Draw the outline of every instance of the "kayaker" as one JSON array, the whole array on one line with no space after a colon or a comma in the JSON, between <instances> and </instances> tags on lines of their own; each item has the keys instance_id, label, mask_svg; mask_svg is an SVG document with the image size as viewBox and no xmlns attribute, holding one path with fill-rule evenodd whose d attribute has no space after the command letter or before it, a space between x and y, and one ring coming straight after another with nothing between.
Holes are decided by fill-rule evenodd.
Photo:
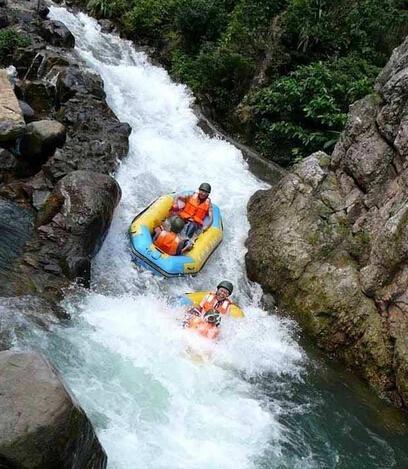
<instances>
[{"instance_id":1,"label":"kayaker","mask_svg":"<svg viewBox=\"0 0 408 469\"><path fill-rule=\"evenodd\" d=\"M185 233L189 238L201 231L206 231L211 225L213 221L213 211L211 201L209 197L211 190L210 184L204 182L199 187L197 192L184 195L178 195L175 199L172 210L186 222L186 228ZM184 202L184 207L179 208L179 201Z\"/></svg>"},{"instance_id":2,"label":"kayaker","mask_svg":"<svg viewBox=\"0 0 408 469\"><path fill-rule=\"evenodd\" d=\"M183 219L177 216L173 216L170 220L170 227L168 231L162 226L156 227L154 230L155 233L153 239L154 244L161 250L166 253L173 256L181 255L183 253L191 249L191 244L189 240L181 237L180 234L186 224Z\"/></svg>"},{"instance_id":3,"label":"kayaker","mask_svg":"<svg viewBox=\"0 0 408 469\"><path fill-rule=\"evenodd\" d=\"M217 312L222 315L229 314L231 309L232 304L233 304L229 298L233 291L233 286L231 282L224 280L218 284L216 292L211 292L206 295L202 300L199 305L195 306L188 311L186 317L188 320L188 315L197 315L204 316L205 313L211 310L215 310Z\"/></svg>"},{"instance_id":4,"label":"kayaker","mask_svg":"<svg viewBox=\"0 0 408 469\"><path fill-rule=\"evenodd\" d=\"M219 334L219 327L221 323L221 315L217 311L213 310L208 310L204 315L196 314L191 314L189 318L184 321L183 326L186 328L190 328L197 331L201 335L208 338L212 339L216 338Z\"/></svg>"}]
</instances>

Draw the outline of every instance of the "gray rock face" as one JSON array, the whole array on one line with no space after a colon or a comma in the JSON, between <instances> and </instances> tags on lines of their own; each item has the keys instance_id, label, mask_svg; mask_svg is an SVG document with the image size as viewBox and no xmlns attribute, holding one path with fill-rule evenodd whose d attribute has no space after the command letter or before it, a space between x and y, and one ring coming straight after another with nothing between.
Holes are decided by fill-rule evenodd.
<instances>
[{"instance_id":1,"label":"gray rock face","mask_svg":"<svg viewBox=\"0 0 408 469\"><path fill-rule=\"evenodd\" d=\"M36 120L57 121L65 127L66 140L62 148L53 151L65 141L62 129L51 133L53 138L37 138L37 130L44 125L34 121L29 124L27 136L20 139L20 148L24 156L18 154L15 138L0 153L0 197L8 199L33 215L39 210L37 228L32 231L30 238L18 252L2 274L2 293L9 295L37 295L53 303L61 298L63 289L78 277L89 282L90 259L97 250L108 228L119 190L110 178L107 185L91 177L89 190L98 207L84 204L91 215L93 209L100 214L84 222L83 231L73 229L73 233L68 232L66 214L60 211L64 206L65 196L55 187L59 181L77 170L106 174L111 174L128 150L129 125L120 122L106 104L102 80L86 69L85 65L72 49L62 48L49 43L56 41L43 32L51 24L42 20L37 10L38 0L15 0L8 5L8 14L19 29L30 38L31 44L13 53L13 59L17 72L16 95L33 109ZM70 194L70 188L66 187L66 194ZM52 212L53 216L47 219L47 214ZM34 119L27 114L27 120ZM88 180L80 182L86 185Z\"/></svg>"},{"instance_id":2,"label":"gray rock face","mask_svg":"<svg viewBox=\"0 0 408 469\"><path fill-rule=\"evenodd\" d=\"M31 81L25 80L17 83L17 91L19 99L23 100L40 116L48 115L51 111L55 109L56 103L56 90L55 85L47 81L35 80Z\"/></svg>"},{"instance_id":3,"label":"gray rock face","mask_svg":"<svg viewBox=\"0 0 408 469\"><path fill-rule=\"evenodd\" d=\"M16 203L0 198L0 295L6 295L14 290L14 286L18 280L18 276L12 275L13 264L18 257L22 254L25 244L29 241L33 234L34 224L34 217L32 212L21 207Z\"/></svg>"},{"instance_id":4,"label":"gray rock face","mask_svg":"<svg viewBox=\"0 0 408 469\"><path fill-rule=\"evenodd\" d=\"M29 469L49 467L98 469L106 467L106 456L87 417L57 373L47 360L35 353L25 352L3 351L0 355L0 373L2 377L0 384L0 458L16 467Z\"/></svg>"},{"instance_id":5,"label":"gray rock face","mask_svg":"<svg viewBox=\"0 0 408 469\"><path fill-rule=\"evenodd\" d=\"M20 100L19 103L20 108L23 114L23 115L25 122L30 122L34 120L35 120L35 112L28 104L23 101Z\"/></svg>"},{"instance_id":6,"label":"gray rock face","mask_svg":"<svg viewBox=\"0 0 408 469\"><path fill-rule=\"evenodd\" d=\"M60 255L60 262L54 267L61 268L69 279L81 279L88 285L90 278L90 261L99 249L110 225L114 210L120 200L121 192L119 185L112 177L89 171L75 171L64 177L57 185L42 207L38 215L37 223L42 237L47 237L51 240L55 240L58 246L63 246Z\"/></svg>"},{"instance_id":7,"label":"gray rock face","mask_svg":"<svg viewBox=\"0 0 408 469\"><path fill-rule=\"evenodd\" d=\"M57 98L59 103L63 103L74 97L77 94L90 94L100 99L105 99L105 93L103 89L103 81L99 76L85 70L80 70L79 68L71 66L72 67L56 67L52 70L57 76L56 82L57 92Z\"/></svg>"},{"instance_id":8,"label":"gray rock face","mask_svg":"<svg viewBox=\"0 0 408 469\"><path fill-rule=\"evenodd\" d=\"M40 33L44 39L52 45L67 48L71 48L75 47L75 38L66 26L62 23L58 21L48 20L44 20L41 25L41 29Z\"/></svg>"},{"instance_id":9,"label":"gray rock face","mask_svg":"<svg viewBox=\"0 0 408 469\"><path fill-rule=\"evenodd\" d=\"M20 155L24 158L38 165L45 162L50 156L54 154L57 148L62 148L66 139L66 130L63 124L56 121L48 120L39 121L33 122L27 125L26 132L20 141L18 147Z\"/></svg>"},{"instance_id":10,"label":"gray rock face","mask_svg":"<svg viewBox=\"0 0 408 469\"><path fill-rule=\"evenodd\" d=\"M25 124L22 112L20 108L12 86L5 70L0 70L0 142L3 142L13 140L24 132Z\"/></svg>"},{"instance_id":11,"label":"gray rock face","mask_svg":"<svg viewBox=\"0 0 408 469\"><path fill-rule=\"evenodd\" d=\"M256 193L248 205L251 228L248 240L247 268L250 278L261 283L266 291L277 294L281 305L293 311L322 348L334 353L355 369L381 393L398 405L408 407L408 309L407 293L408 288L408 152L407 113L408 91L408 39L396 50L376 82L377 95L369 96L351 106L347 126L331 157L321 152L307 158L270 190Z\"/></svg>"}]
</instances>

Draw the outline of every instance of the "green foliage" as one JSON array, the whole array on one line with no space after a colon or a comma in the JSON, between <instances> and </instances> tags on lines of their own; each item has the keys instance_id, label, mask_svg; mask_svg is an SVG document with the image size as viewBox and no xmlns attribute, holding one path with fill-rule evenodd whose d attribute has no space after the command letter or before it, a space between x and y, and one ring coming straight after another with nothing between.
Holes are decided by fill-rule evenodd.
<instances>
[{"instance_id":1,"label":"green foliage","mask_svg":"<svg viewBox=\"0 0 408 469\"><path fill-rule=\"evenodd\" d=\"M203 42L216 41L227 25L228 15L223 2L219 0L179 0L175 12L175 24L182 37L184 49L191 52L196 52L201 46Z\"/></svg>"},{"instance_id":2,"label":"green foliage","mask_svg":"<svg viewBox=\"0 0 408 469\"><path fill-rule=\"evenodd\" d=\"M2 29L0 32L0 64L4 66L8 65L12 62L11 58L11 54L19 47L24 47L30 44L30 41L20 33L13 29Z\"/></svg>"},{"instance_id":3,"label":"green foliage","mask_svg":"<svg viewBox=\"0 0 408 469\"><path fill-rule=\"evenodd\" d=\"M238 103L248 87L254 69L253 64L240 54L231 51L227 49L207 47L201 50L199 54L196 58L192 58L182 53L178 53L173 56L173 71L180 79L188 84L194 92L206 97L212 106L216 108L220 114L226 112Z\"/></svg>"},{"instance_id":4,"label":"green foliage","mask_svg":"<svg viewBox=\"0 0 408 469\"><path fill-rule=\"evenodd\" d=\"M258 54L265 49L265 45L269 42L273 27L273 19L287 6L288 0L239 0L231 13L227 29L221 40L224 47L247 54Z\"/></svg>"},{"instance_id":5,"label":"green foliage","mask_svg":"<svg viewBox=\"0 0 408 469\"><path fill-rule=\"evenodd\" d=\"M360 0L350 12L348 16L347 29L346 33L349 38L349 49L362 53L365 57L370 56L375 63L382 66L391 53L393 48L397 46L401 39L408 34L408 3L404 0Z\"/></svg>"},{"instance_id":6,"label":"green foliage","mask_svg":"<svg viewBox=\"0 0 408 469\"><path fill-rule=\"evenodd\" d=\"M122 26L129 37L155 46L161 59L169 65L174 76L187 84L201 101L205 102L227 130L234 132L271 158L287 165L318 149L331 150L344 126L348 107L352 102L371 92L375 76L388 58L393 48L400 44L408 33L408 0L82 0L98 16L112 18Z\"/></svg>"},{"instance_id":7,"label":"green foliage","mask_svg":"<svg viewBox=\"0 0 408 469\"><path fill-rule=\"evenodd\" d=\"M352 56L333 61L321 62L299 67L295 72L276 81L270 86L255 93L247 100L252 107L253 119L257 143L264 152L268 154L277 143L291 148L292 157L296 159L319 149L331 150L346 122L348 106L351 102L361 98L371 92L374 79L379 71L377 67L368 64L365 60Z\"/></svg>"},{"instance_id":8,"label":"green foliage","mask_svg":"<svg viewBox=\"0 0 408 469\"><path fill-rule=\"evenodd\" d=\"M127 0L88 0L87 7L92 14L99 17L108 18L116 18L121 15L127 10L129 3Z\"/></svg>"},{"instance_id":9,"label":"green foliage","mask_svg":"<svg viewBox=\"0 0 408 469\"><path fill-rule=\"evenodd\" d=\"M136 37L153 41L155 43L160 43L163 39L168 27L173 21L176 4L176 0L137 0L131 10L125 16L124 21L127 32Z\"/></svg>"},{"instance_id":10,"label":"green foliage","mask_svg":"<svg viewBox=\"0 0 408 469\"><path fill-rule=\"evenodd\" d=\"M292 0L288 8L285 19L285 41L294 58L299 62L308 62L312 60L328 58L332 55L347 55L352 52L361 54L367 59L374 61L379 65L383 63L396 45L395 38L396 31L401 39L408 31L407 5L404 10L402 0ZM296 50L300 55L296 56Z\"/></svg>"}]
</instances>

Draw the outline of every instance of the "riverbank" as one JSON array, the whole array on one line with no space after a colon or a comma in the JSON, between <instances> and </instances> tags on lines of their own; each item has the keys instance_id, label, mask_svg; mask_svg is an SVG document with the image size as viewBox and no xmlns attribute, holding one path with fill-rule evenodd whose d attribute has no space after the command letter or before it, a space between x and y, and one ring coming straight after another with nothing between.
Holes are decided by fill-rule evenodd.
<instances>
[{"instance_id":1,"label":"riverbank","mask_svg":"<svg viewBox=\"0 0 408 469\"><path fill-rule=\"evenodd\" d=\"M378 393L405 410L408 405L408 365L406 292L407 288L407 235L406 214L407 210L406 165L408 142L406 116L408 39L395 50L376 82L376 93L356 102L351 107L346 128L331 157L323 152L315 153L296 166L293 171L272 189L254 194L248 206L251 229L248 240L247 266L250 277L261 284L265 290L278 295L282 306L293 312L306 330L315 338L318 345L341 359L360 374Z\"/></svg>"},{"instance_id":2,"label":"riverbank","mask_svg":"<svg viewBox=\"0 0 408 469\"><path fill-rule=\"evenodd\" d=\"M106 455L98 440L91 424L64 381L48 360L31 350L25 351L14 349L18 337L30 333L37 323L46 331L69 317L59 303L67 290L75 284L89 286L91 279L91 261L99 249L105 237L121 195L120 187L111 175L128 151L129 126L119 121L106 103L102 79L87 68L74 50L75 38L63 24L49 19L47 7L40 1L17 1L0 3L0 61L3 68L0 72L0 229L2 233L0 241L0 365L2 378L1 387L0 460L8 467L77 467L106 468Z\"/></svg>"}]
</instances>

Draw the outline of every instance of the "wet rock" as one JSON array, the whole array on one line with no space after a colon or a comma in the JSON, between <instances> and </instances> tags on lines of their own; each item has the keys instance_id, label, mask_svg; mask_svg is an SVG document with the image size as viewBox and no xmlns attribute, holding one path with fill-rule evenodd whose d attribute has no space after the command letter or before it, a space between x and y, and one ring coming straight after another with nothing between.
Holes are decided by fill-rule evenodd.
<instances>
[{"instance_id":1,"label":"wet rock","mask_svg":"<svg viewBox=\"0 0 408 469\"><path fill-rule=\"evenodd\" d=\"M51 328L62 320L66 319L66 314L62 313L60 308L53 308L49 303L42 299L29 295L14 297L0 297L0 350L6 350L15 347L25 347L27 336L35 330L39 334L48 332ZM25 261L35 264L35 260L25 255Z\"/></svg>"},{"instance_id":2,"label":"wet rock","mask_svg":"<svg viewBox=\"0 0 408 469\"><path fill-rule=\"evenodd\" d=\"M0 13L0 29L4 28L8 26L9 26L10 22L9 18L6 12L6 11L1 10Z\"/></svg>"},{"instance_id":3,"label":"wet rock","mask_svg":"<svg viewBox=\"0 0 408 469\"><path fill-rule=\"evenodd\" d=\"M62 23L58 21L48 20L42 21L41 30L41 34L44 39L49 43L55 46L66 48L71 48L75 47L75 38L66 26Z\"/></svg>"},{"instance_id":4,"label":"wet rock","mask_svg":"<svg viewBox=\"0 0 408 469\"><path fill-rule=\"evenodd\" d=\"M270 312L273 312L275 309L277 305L276 299L275 298L272 294L268 293L264 294L263 294L261 298L261 303L263 308Z\"/></svg>"},{"instance_id":5,"label":"wet rock","mask_svg":"<svg viewBox=\"0 0 408 469\"><path fill-rule=\"evenodd\" d=\"M56 101L56 92L55 85L45 81L37 80L32 81L26 80L18 83L17 86L18 98L24 101L37 113L42 116L48 115L55 107Z\"/></svg>"},{"instance_id":6,"label":"wet rock","mask_svg":"<svg viewBox=\"0 0 408 469\"><path fill-rule=\"evenodd\" d=\"M3 351L0 355L0 373L2 377L0 384L0 408L2 417L0 421L0 455L17 467L73 467L102 468L106 467L106 456L87 417L57 372L47 360L37 353L27 352Z\"/></svg>"},{"instance_id":7,"label":"wet rock","mask_svg":"<svg viewBox=\"0 0 408 469\"><path fill-rule=\"evenodd\" d=\"M103 101L92 96L81 95L80 99L75 97L62 104L61 108L57 115L58 120L64 124L67 129L68 138L64 148L51 157L43 167L44 171L49 179L56 182L71 171L79 169L95 171L109 174L116 168L119 161L128 153L128 137L131 130L128 124L118 122L116 117Z\"/></svg>"},{"instance_id":8,"label":"wet rock","mask_svg":"<svg viewBox=\"0 0 408 469\"><path fill-rule=\"evenodd\" d=\"M270 190L258 192L251 198L248 208L251 229L248 237L246 263L249 277L261 283L265 291L277 295L282 306L296 314L300 321L321 347L335 354L355 369L381 393L398 405L408 405L408 300L405 293L408 289L408 171L407 162L408 39L393 55L377 82L378 95L368 96L351 106L347 125L331 157L319 152L307 158Z\"/></svg>"},{"instance_id":9,"label":"wet rock","mask_svg":"<svg viewBox=\"0 0 408 469\"><path fill-rule=\"evenodd\" d=\"M46 19L48 16L50 11L48 7L43 3L41 1L39 8L38 7L38 12L39 16L43 19Z\"/></svg>"},{"instance_id":10,"label":"wet rock","mask_svg":"<svg viewBox=\"0 0 408 469\"><path fill-rule=\"evenodd\" d=\"M56 186L52 194L47 200L38 214L37 225L41 228L45 225L53 226L64 248L61 254L61 263L64 273L68 278L73 279L81 278L88 285L90 278L90 261L99 249L110 225L114 210L120 199L121 193L120 187L112 177L89 171L75 171L64 177ZM63 222L54 220L59 213L63 216ZM65 226L62 231L60 226Z\"/></svg>"},{"instance_id":11,"label":"wet rock","mask_svg":"<svg viewBox=\"0 0 408 469\"><path fill-rule=\"evenodd\" d=\"M6 173L14 173L16 169L17 165L17 162L15 156L7 150L3 148L0 148L0 162L1 174L3 175Z\"/></svg>"},{"instance_id":12,"label":"wet rock","mask_svg":"<svg viewBox=\"0 0 408 469\"><path fill-rule=\"evenodd\" d=\"M64 126L60 122L49 120L43 120L30 123L27 126L25 135L21 139L19 145L19 152L21 156L32 163L37 166L46 161L55 152L56 148L60 148L64 145L66 138L66 131Z\"/></svg>"},{"instance_id":13,"label":"wet rock","mask_svg":"<svg viewBox=\"0 0 408 469\"><path fill-rule=\"evenodd\" d=\"M54 66L68 66L70 62L69 62L68 58L63 57L60 52L49 47L48 49L42 49L37 52L25 74L24 79L31 80L35 80L44 78L48 81L52 81L52 77L48 77L48 74Z\"/></svg>"},{"instance_id":14,"label":"wet rock","mask_svg":"<svg viewBox=\"0 0 408 469\"><path fill-rule=\"evenodd\" d=\"M17 259L23 252L25 244L29 241L32 236L34 224L34 218L32 213L11 201L0 198L0 295L8 295L12 290L13 282L16 280L12 273L13 269L13 265Z\"/></svg>"},{"instance_id":15,"label":"wet rock","mask_svg":"<svg viewBox=\"0 0 408 469\"><path fill-rule=\"evenodd\" d=\"M13 89L8 77L6 70L0 70L0 142L4 142L14 140L24 132L25 126L24 118Z\"/></svg>"},{"instance_id":16,"label":"wet rock","mask_svg":"<svg viewBox=\"0 0 408 469\"><path fill-rule=\"evenodd\" d=\"M107 19L101 19L97 21L101 27L101 31L105 33L116 33L117 31L116 27L113 22Z\"/></svg>"},{"instance_id":17,"label":"wet rock","mask_svg":"<svg viewBox=\"0 0 408 469\"><path fill-rule=\"evenodd\" d=\"M28 104L23 101L20 100L19 103L20 108L23 114L24 119L26 123L28 123L34 120L35 120L35 112Z\"/></svg>"},{"instance_id":18,"label":"wet rock","mask_svg":"<svg viewBox=\"0 0 408 469\"><path fill-rule=\"evenodd\" d=\"M103 81L99 76L87 70L80 70L79 68L71 66L72 67L55 67L51 72L50 77L53 73L57 76L56 80L57 98L59 103L63 103L74 97L77 94L89 94L101 100L105 98L105 93L103 87Z\"/></svg>"}]
</instances>

